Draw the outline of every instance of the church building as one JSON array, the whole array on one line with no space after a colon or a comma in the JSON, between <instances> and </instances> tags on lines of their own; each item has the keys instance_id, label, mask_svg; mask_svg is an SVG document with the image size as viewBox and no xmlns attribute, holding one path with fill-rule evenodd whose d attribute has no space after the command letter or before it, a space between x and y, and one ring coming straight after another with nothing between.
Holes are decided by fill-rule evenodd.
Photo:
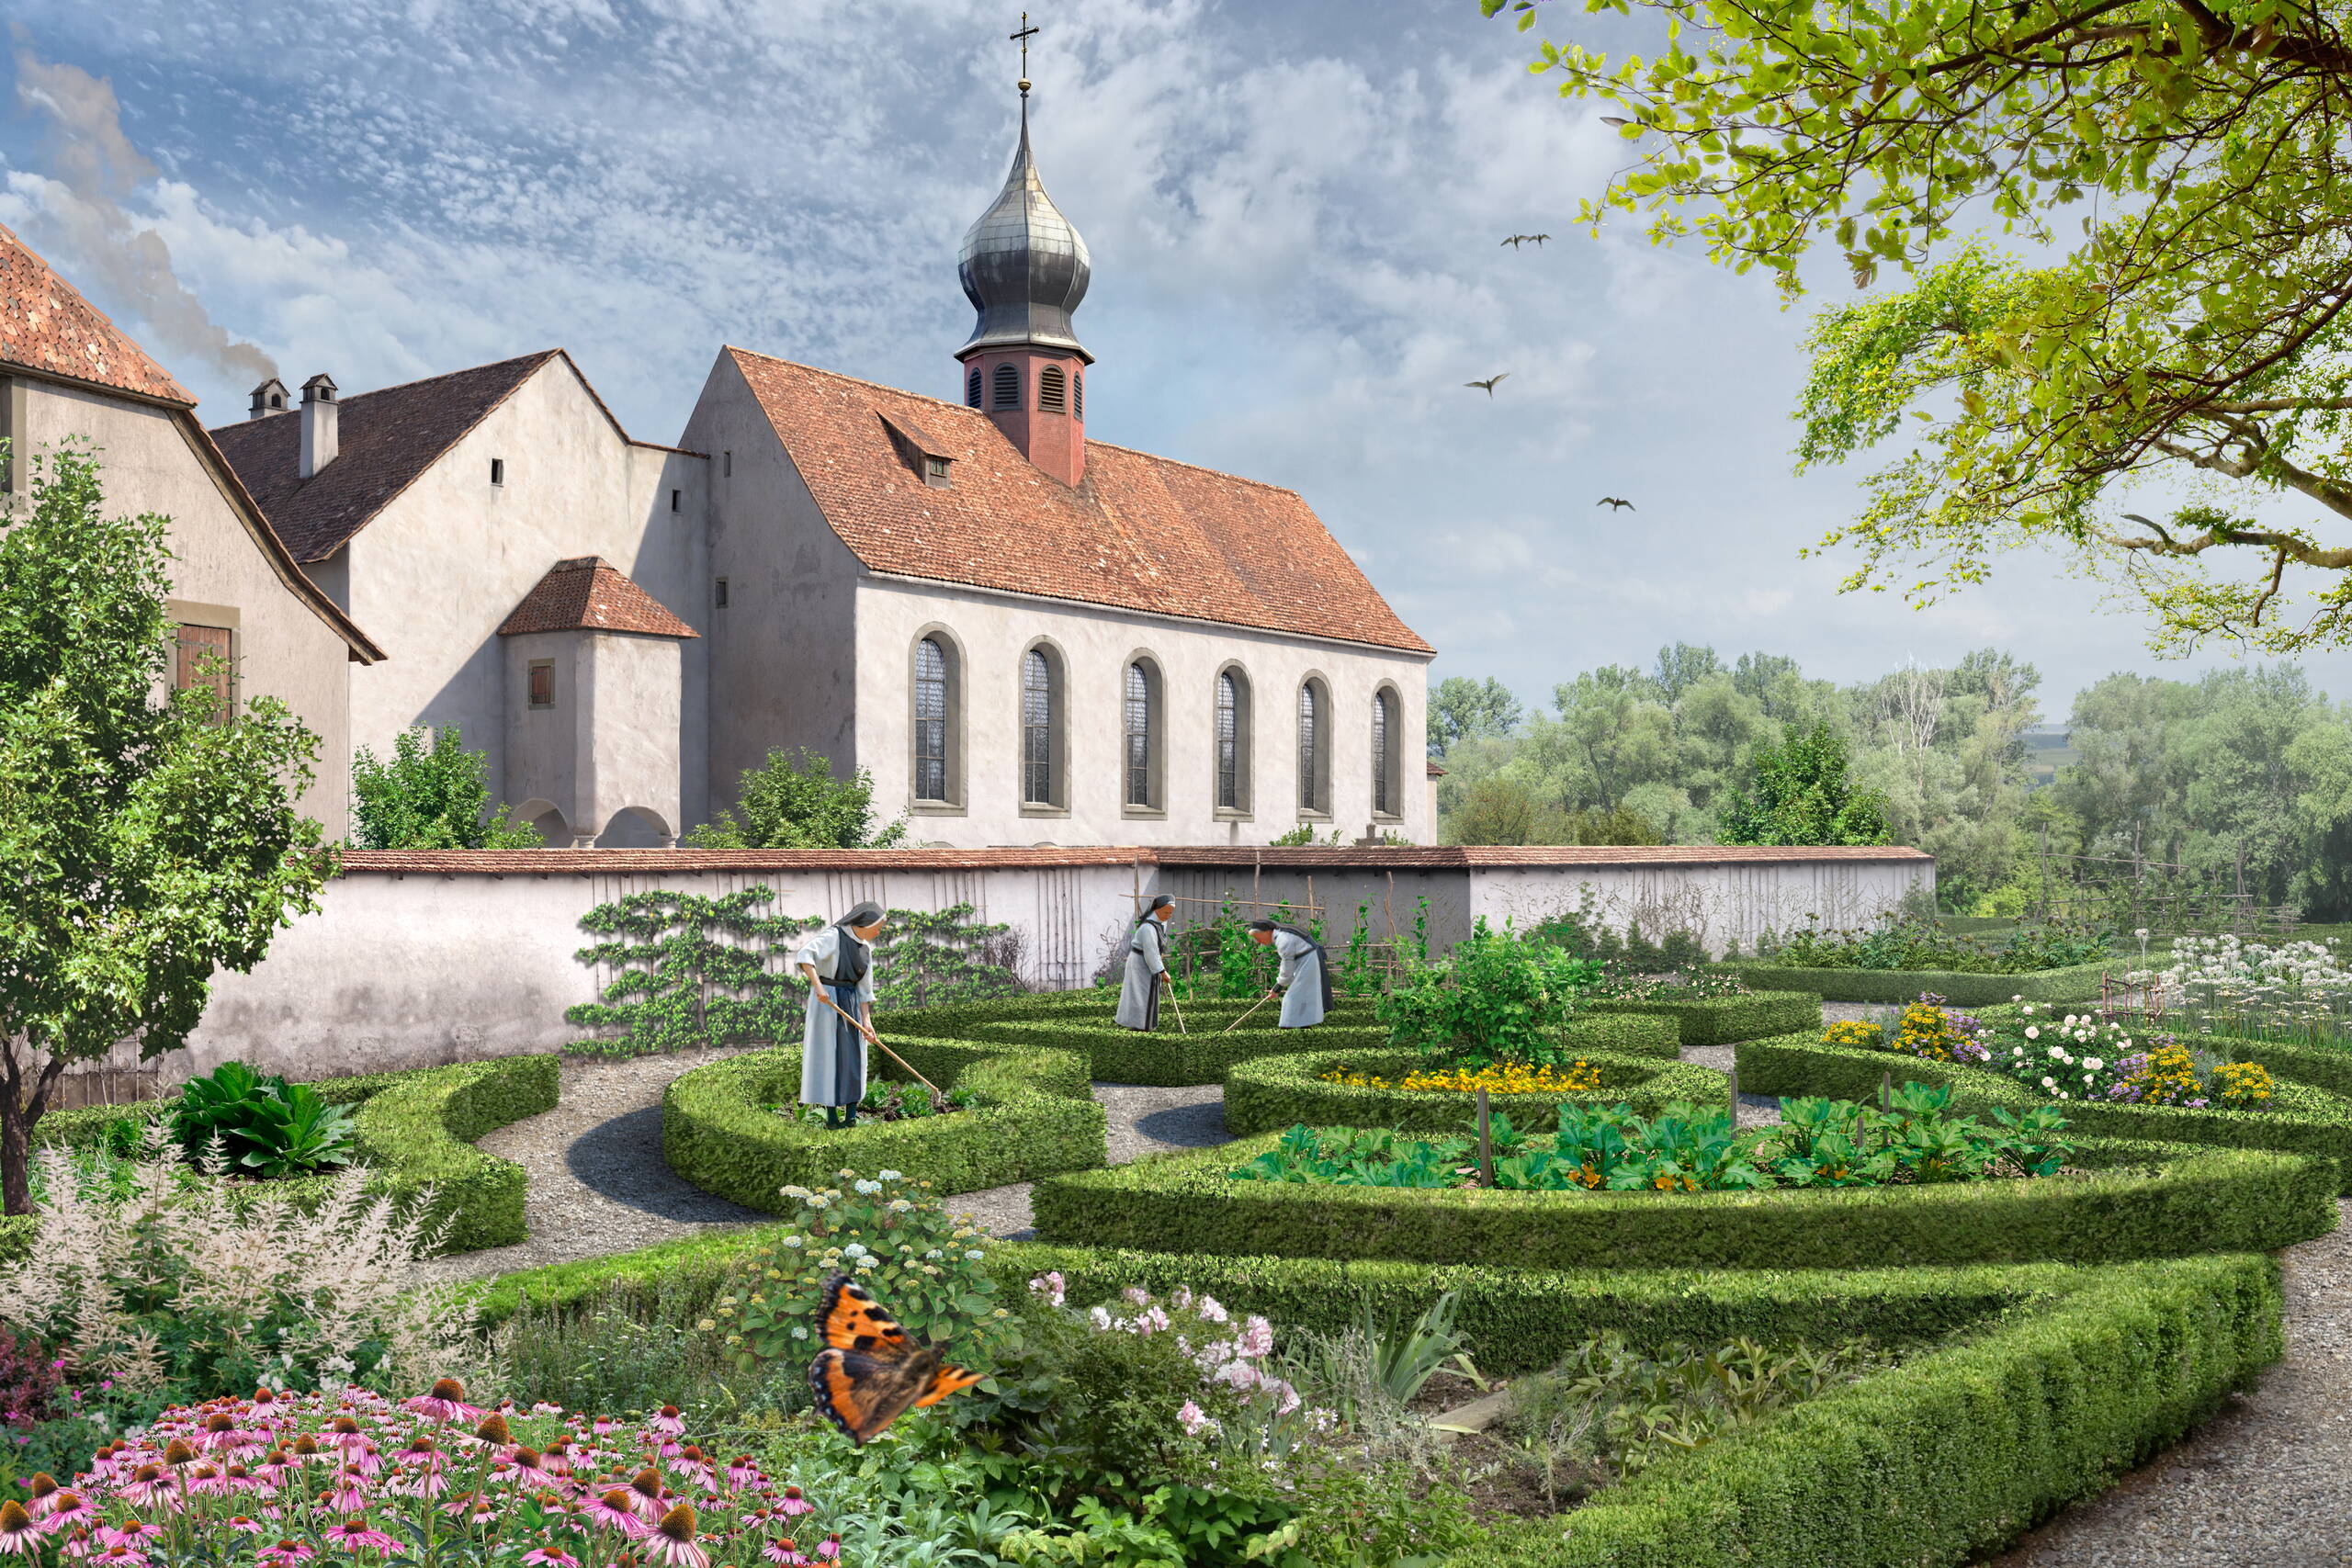
<instances>
[{"instance_id":1,"label":"church building","mask_svg":"<svg viewBox=\"0 0 2352 1568\"><path fill-rule=\"evenodd\" d=\"M953 398L930 398L729 346L719 351L675 447L631 438L560 349L345 398L328 377L256 389L252 418L211 434L305 570L390 657L351 672L351 738L384 755L403 728L454 724L491 759L491 788L560 844L662 844L733 802L740 773L800 747L873 775L878 814L910 818L910 842L940 846L1262 843L1306 825L1323 839L1435 838L1422 757L1428 646L1404 624L1295 492L1089 438L1092 362L1072 320L1091 279L1087 247L1046 196L1031 150L1024 81L1019 144L1007 182L964 239L959 275L978 318L956 361Z\"/></svg>"}]
</instances>

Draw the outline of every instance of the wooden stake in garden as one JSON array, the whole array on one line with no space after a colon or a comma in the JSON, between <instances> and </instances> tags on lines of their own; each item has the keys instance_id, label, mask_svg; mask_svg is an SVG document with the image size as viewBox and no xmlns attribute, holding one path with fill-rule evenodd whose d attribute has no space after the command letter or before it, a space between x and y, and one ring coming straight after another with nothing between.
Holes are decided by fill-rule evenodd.
<instances>
[{"instance_id":1,"label":"wooden stake in garden","mask_svg":"<svg viewBox=\"0 0 2352 1568\"><path fill-rule=\"evenodd\" d=\"M1891 1112L1891 1072L1883 1072L1882 1080L1882 1112Z\"/></svg>"},{"instance_id":2,"label":"wooden stake in garden","mask_svg":"<svg viewBox=\"0 0 2352 1568\"><path fill-rule=\"evenodd\" d=\"M1734 1133L1737 1132L1737 1122L1740 1101L1737 1070L1735 1066L1728 1070L1730 1111Z\"/></svg>"},{"instance_id":3,"label":"wooden stake in garden","mask_svg":"<svg viewBox=\"0 0 2352 1568\"><path fill-rule=\"evenodd\" d=\"M1476 1114L1479 1149L1479 1179L1482 1186L1492 1188L1494 1181L1491 1148L1488 1090L1482 1086L1476 1091Z\"/></svg>"}]
</instances>

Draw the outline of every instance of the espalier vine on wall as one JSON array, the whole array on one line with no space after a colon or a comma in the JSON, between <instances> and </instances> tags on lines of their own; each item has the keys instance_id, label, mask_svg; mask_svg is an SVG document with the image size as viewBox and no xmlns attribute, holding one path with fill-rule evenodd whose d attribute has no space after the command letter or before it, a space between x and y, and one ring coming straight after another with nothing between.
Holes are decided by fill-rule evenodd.
<instances>
[{"instance_id":1,"label":"espalier vine on wall","mask_svg":"<svg viewBox=\"0 0 2352 1568\"><path fill-rule=\"evenodd\" d=\"M775 894L763 885L718 897L663 889L633 894L589 911L580 924L605 939L576 952L582 963L613 965L619 971L594 1001L567 1008L566 1021L612 1032L571 1043L567 1049L581 1055L637 1056L740 1044L768 1044L797 1039L803 1029L806 985L786 964L800 938L825 920L762 912ZM876 953L877 1011L1014 994L1024 988L1014 969L1019 945L1006 926L973 923L974 907L964 903L935 913L891 909Z\"/></svg>"}]
</instances>

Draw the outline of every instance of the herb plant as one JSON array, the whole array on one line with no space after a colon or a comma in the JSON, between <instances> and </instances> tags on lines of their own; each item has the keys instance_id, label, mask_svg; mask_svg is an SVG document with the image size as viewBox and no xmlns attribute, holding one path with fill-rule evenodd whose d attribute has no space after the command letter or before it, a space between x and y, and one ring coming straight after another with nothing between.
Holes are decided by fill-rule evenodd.
<instances>
[{"instance_id":1,"label":"herb plant","mask_svg":"<svg viewBox=\"0 0 2352 1568\"><path fill-rule=\"evenodd\" d=\"M325 1104L309 1086L290 1084L282 1076L259 1074L245 1063L232 1061L187 1083L171 1116L174 1133L191 1155L206 1159L216 1143L230 1170L267 1179L303 1175L351 1163L355 1156L350 1108Z\"/></svg>"},{"instance_id":2,"label":"herb plant","mask_svg":"<svg viewBox=\"0 0 2352 1568\"><path fill-rule=\"evenodd\" d=\"M1564 1054L1555 1032L1574 1016L1582 994L1600 978L1599 965L1544 942L1523 941L1511 932L1490 932L1482 919L1473 935L1438 963L1411 964L1398 982L1375 1003L1375 1014L1397 1045L1417 1045L1426 1054L1482 1067L1505 1061L1542 1064L1558 1062Z\"/></svg>"}]
</instances>

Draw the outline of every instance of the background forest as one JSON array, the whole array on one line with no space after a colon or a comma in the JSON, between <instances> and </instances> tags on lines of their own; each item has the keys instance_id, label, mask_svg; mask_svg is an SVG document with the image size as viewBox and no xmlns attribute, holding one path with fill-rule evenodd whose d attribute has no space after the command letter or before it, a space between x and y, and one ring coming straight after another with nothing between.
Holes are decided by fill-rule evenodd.
<instances>
[{"instance_id":1,"label":"background forest","mask_svg":"<svg viewBox=\"0 0 2352 1568\"><path fill-rule=\"evenodd\" d=\"M1850 686L1806 677L1795 660L1755 652L1727 662L1711 648L1679 643L1662 649L1650 669L1607 665L1555 686L1549 711L1529 711L1501 681L1447 678L1431 694L1430 750L1447 773L1438 782L1442 835L1448 843L1712 843L1758 748L1825 725L1846 744L1854 785L1883 795L1890 839L1936 854L1942 904L1959 913L2017 913L2039 881L2041 856L2132 856L2183 864L2196 876L2233 883L2242 853L2246 889L2263 903L2298 905L2312 921L2352 918L2352 705L2333 704L2295 665L2239 667L2185 682L2116 673L2079 693L2060 730L2043 722L2035 668L1995 649L1976 651L1946 669L1908 666Z\"/></svg>"}]
</instances>

